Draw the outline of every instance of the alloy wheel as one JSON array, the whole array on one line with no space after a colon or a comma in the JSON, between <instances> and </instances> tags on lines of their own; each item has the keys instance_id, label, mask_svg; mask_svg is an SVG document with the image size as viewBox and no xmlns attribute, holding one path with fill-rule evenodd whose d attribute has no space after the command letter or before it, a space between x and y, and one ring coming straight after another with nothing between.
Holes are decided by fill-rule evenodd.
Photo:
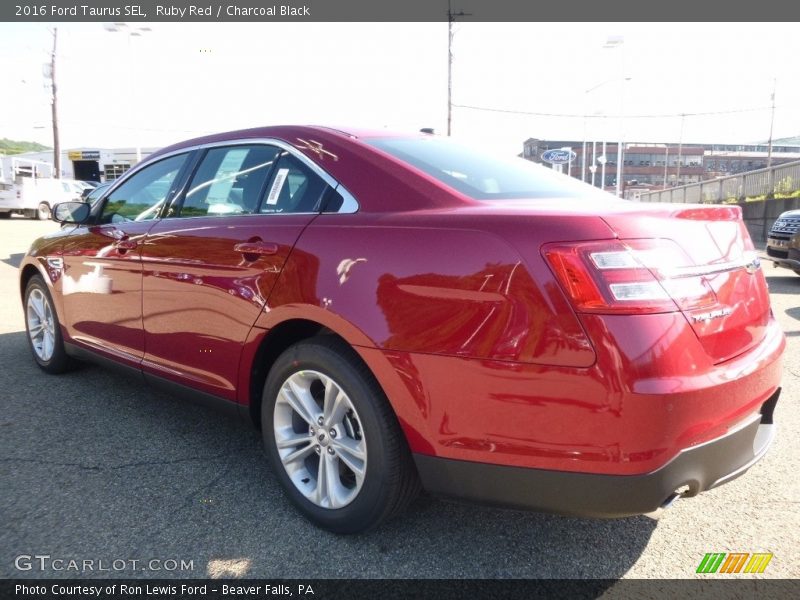
<instances>
[{"instance_id":1,"label":"alloy wheel","mask_svg":"<svg viewBox=\"0 0 800 600\"><path fill-rule=\"evenodd\" d=\"M33 289L28 296L26 310L28 330L33 350L39 359L46 362L52 358L55 347L55 322L51 305L45 294L39 289Z\"/></svg>"},{"instance_id":2,"label":"alloy wheel","mask_svg":"<svg viewBox=\"0 0 800 600\"><path fill-rule=\"evenodd\" d=\"M273 414L275 442L282 464L295 487L311 502L322 508L337 509L348 505L356 498L364 482L367 464L367 447L360 419L351 400L339 384L331 378L317 371L303 370L291 374L280 387Z\"/></svg>"}]
</instances>

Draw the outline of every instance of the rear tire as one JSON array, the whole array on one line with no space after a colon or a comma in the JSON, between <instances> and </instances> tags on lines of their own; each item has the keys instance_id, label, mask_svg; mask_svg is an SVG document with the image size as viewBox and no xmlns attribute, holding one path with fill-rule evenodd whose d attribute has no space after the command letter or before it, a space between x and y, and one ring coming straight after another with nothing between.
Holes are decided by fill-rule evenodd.
<instances>
[{"instance_id":1,"label":"rear tire","mask_svg":"<svg viewBox=\"0 0 800 600\"><path fill-rule=\"evenodd\" d=\"M3 212L1 213L0 214L0 219L8 219L11 217L11 213L9 212Z\"/></svg>"},{"instance_id":2,"label":"rear tire","mask_svg":"<svg viewBox=\"0 0 800 600\"><path fill-rule=\"evenodd\" d=\"M50 293L41 275L34 275L29 281L26 288L24 299L25 320L29 347L38 366L44 371L51 374L58 374L66 372L74 366L74 362L66 353L58 319Z\"/></svg>"},{"instance_id":3,"label":"rear tire","mask_svg":"<svg viewBox=\"0 0 800 600\"><path fill-rule=\"evenodd\" d=\"M334 338L321 336L292 345L275 362L264 386L261 415L263 438L272 467L289 498L302 513L317 526L332 532L346 534L362 532L378 525L404 509L419 491L419 481L411 455L396 417L373 375L348 345Z\"/></svg>"},{"instance_id":4,"label":"rear tire","mask_svg":"<svg viewBox=\"0 0 800 600\"><path fill-rule=\"evenodd\" d=\"M35 218L38 220L49 220L51 215L50 205L45 202L41 202L38 207L35 214Z\"/></svg>"}]
</instances>

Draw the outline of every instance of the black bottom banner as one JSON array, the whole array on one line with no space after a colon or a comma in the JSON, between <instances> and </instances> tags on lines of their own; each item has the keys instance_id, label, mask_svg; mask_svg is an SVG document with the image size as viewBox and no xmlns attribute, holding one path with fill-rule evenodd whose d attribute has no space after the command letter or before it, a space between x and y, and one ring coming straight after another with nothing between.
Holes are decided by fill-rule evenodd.
<instances>
[{"instance_id":1,"label":"black bottom banner","mask_svg":"<svg viewBox=\"0 0 800 600\"><path fill-rule=\"evenodd\" d=\"M207 600L238 599L260 600L264 599L339 600L352 598L381 600L399 598L442 600L469 600L476 598L529 600L535 598L591 599L598 598L634 598L638 599L690 597L694 600L707 598L711 600L800 597L800 580L737 579L653 580L632 579L626 580L484 580L472 579L450 580L423 580L401 579L377 580L313 579L237 580L104 580L100 579L68 580L0 580L0 599L39 600L123 600L154 599Z\"/></svg>"}]
</instances>

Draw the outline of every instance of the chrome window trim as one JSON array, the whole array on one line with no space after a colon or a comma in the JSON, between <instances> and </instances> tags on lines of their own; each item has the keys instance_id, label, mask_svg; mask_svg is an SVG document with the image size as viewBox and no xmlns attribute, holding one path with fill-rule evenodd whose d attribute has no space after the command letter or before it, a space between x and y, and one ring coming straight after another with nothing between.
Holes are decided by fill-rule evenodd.
<instances>
[{"instance_id":1,"label":"chrome window trim","mask_svg":"<svg viewBox=\"0 0 800 600\"><path fill-rule=\"evenodd\" d=\"M338 184L334 191L340 194L344 200L342 206L336 211L324 211L323 214L352 214L358 212L359 204L353 195L345 188L340 184Z\"/></svg>"},{"instance_id":2,"label":"chrome window trim","mask_svg":"<svg viewBox=\"0 0 800 600\"><path fill-rule=\"evenodd\" d=\"M273 145L287 152L299 160L320 177L328 185L343 197L344 201L341 208L335 212L291 213L284 214L349 214L358 212L359 204L353 195L339 182L318 165L292 145L282 140L271 138L238 138L184 147L162 155L158 156L154 163L178 154L186 153L218 147L265 144ZM118 181L123 181L137 172L151 163L145 160L126 172ZM112 192L117 186L116 182L106 192ZM284 213L252 213L262 215L283 214Z\"/></svg>"},{"instance_id":3,"label":"chrome window trim","mask_svg":"<svg viewBox=\"0 0 800 600\"><path fill-rule=\"evenodd\" d=\"M322 214L327 214L329 213L311 212L289 212L277 213L233 213L205 215L181 216L168 216L163 218L163 220L176 221L176 220L203 219L218 219L221 217L237 218L258 217L287 216L317 215Z\"/></svg>"}]
</instances>

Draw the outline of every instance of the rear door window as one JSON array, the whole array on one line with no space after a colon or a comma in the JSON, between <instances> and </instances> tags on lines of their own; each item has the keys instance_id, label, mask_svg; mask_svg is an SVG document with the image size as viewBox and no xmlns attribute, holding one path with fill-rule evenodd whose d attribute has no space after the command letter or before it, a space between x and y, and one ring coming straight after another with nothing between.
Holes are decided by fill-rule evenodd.
<instances>
[{"instance_id":1,"label":"rear door window","mask_svg":"<svg viewBox=\"0 0 800 600\"><path fill-rule=\"evenodd\" d=\"M265 145L217 147L208 151L199 166L188 187L179 213L179 217L197 217L248 214L256 213L263 194L266 181L280 152L277 147Z\"/></svg>"},{"instance_id":2,"label":"rear door window","mask_svg":"<svg viewBox=\"0 0 800 600\"><path fill-rule=\"evenodd\" d=\"M324 193L329 187L316 173L297 158L283 150L266 190L266 194L259 211L266 214L279 213L309 213L319 211L322 198Z\"/></svg>"}]
</instances>

